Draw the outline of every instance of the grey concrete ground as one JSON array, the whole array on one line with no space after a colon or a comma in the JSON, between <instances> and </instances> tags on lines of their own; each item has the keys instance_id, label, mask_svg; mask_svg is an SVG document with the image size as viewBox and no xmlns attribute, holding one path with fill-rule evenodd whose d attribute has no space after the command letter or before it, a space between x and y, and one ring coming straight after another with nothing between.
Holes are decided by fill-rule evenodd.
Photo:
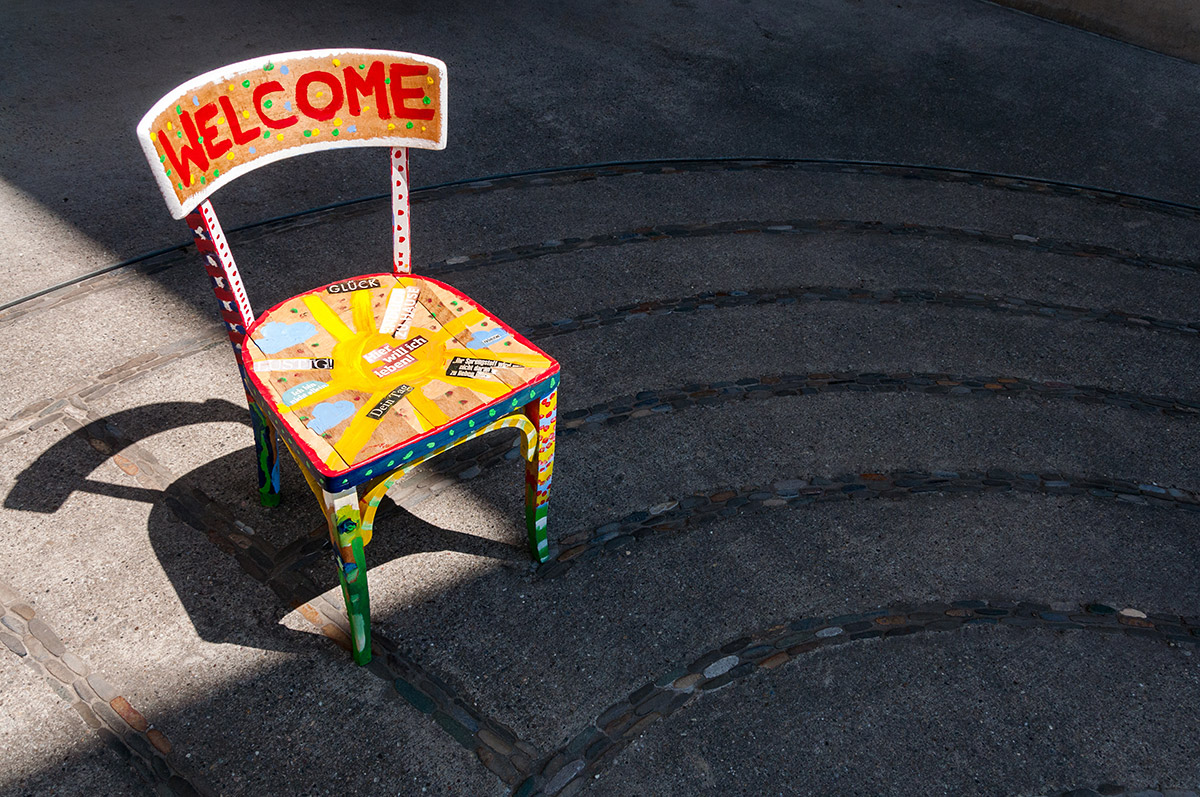
<instances>
[{"instance_id":1,"label":"grey concrete ground","mask_svg":"<svg viewBox=\"0 0 1200 797\"><path fill-rule=\"evenodd\" d=\"M1200 794L1200 565L1197 460L1200 244L1200 67L973 0L711 4L268 4L0 4L0 271L0 327L6 340L0 470L0 794L898 794L997 795ZM185 78L251 55L341 44L411 50L445 59L450 73L450 147L414 156L415 184L464 183L413 194L416 270L448 281L537 340L563 366L549 564L533 569L523 546L521 476L510 436L481 439L410 475L389 493L368 551L378 655L361 670L338 644L345 622L320 515L292 463L284 463L284 505L258 507L244 399L194 252L168 250L188 237L162 206L131 132L145 108ZM386 268L388 208L373 199L230 234L252 301L261 308L327 280ZM227 228L384 192L383 153L357 150L301 159L256 172L214 198ZM678 159L573 171L572 165Z\"/></svg>"}]
</instances>

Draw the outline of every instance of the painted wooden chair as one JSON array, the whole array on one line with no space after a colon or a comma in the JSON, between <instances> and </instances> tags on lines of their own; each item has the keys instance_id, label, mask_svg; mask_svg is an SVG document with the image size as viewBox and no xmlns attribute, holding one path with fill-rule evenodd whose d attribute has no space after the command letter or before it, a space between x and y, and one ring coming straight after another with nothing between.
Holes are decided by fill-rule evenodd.
<instances>
[{"instance_id":1,"label":"painted wooden chair","mask_svg":"<svg viewBox=\"0 0 1200 797\"><path fill-rule=\"evenodd\" d=\"M239 364L253 422L261 503L271 507L279 502L277 439L282 439L322 505L339 562L339 575L350 623L354 660L365 665L371 657L369 605L364 547L370 540L375 511L385 491L410 468L476 436L505 427L519 428L526 462L526 526L534 559L547 559L546 525L554 452L558 363L483 308L443 282L411 275L408 148L443 149L446 141L446 70L442 61L413 54L373 50L330 50L284 53L231 65L186 82L155 104L138 125L138 137L174 218L186 218L209 275ZM273 161L317 150L361 146L390 146L393 256L392 271L340 279L287 300L256 317L208 196L225 183Z\"/></svg>"}]
</instances>

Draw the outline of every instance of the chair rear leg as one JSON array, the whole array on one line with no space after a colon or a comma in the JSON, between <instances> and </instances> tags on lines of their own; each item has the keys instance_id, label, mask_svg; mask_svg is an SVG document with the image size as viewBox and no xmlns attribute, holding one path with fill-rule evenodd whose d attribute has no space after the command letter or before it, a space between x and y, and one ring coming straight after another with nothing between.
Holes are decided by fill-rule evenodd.
<instances>
[{"instance_id":1,"label":"chair rear leg","mask_svg":"<svg viewBox=\"0 0 1200 797\"><path fill-rule=\"evenodd\" d=\"M526 519L528 539L533 557L539 563L547 561L549 554L547 535L547 526L550 490L552 478L555 444L557 389L540 400L526 406L523 411L537 429L537 439L535 455L526 461Z\"/></svg>"},{"instance_id":2,"label":"chair rear leg","mask_svg":"<svg viewBox=\"0 0 1200 797\"><path fill-rule=\"evenodd\" d=\"M323 493L326 514L339 566L339 577L351 631L352 654L355 662L360 665L367 665L371 659L370 610L366 567L361 526L361 512L356 488L340 493Z\"/></svg>"},{"instance_id":3,"label":"chair rear leg","mask_svg":"<svg viewBox=\"0 0 1200 797\"><path fill-rule=\"evenodd\" d=\"M256 452L258 488L261 505L265 507L274 507L280 503L280 474L278 456L278 444L277 433L274 426L264 412L251 399L250 406Z\"/></svg>"}]
</instances>

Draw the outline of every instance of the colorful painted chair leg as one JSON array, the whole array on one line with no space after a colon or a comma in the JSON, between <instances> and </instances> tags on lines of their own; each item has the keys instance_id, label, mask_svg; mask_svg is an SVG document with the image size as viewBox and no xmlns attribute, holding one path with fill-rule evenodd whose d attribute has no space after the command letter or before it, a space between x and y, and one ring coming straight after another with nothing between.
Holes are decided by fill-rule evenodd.
<instances>
[{"instance_id":1,"label":"colorful painted chair leg","mask_svg":"<svg viewBox=\"0 0 1200 797\"><path fill-rule=\"evenodd\" d=\"M252 400L250 407L255 443L257 464L258 484L261 505L265 507L274 507L280 503L280 471L278 457L278 440L276 431L272 423Z\"/></svg>"},{"instance_id":2,"label":"colorful painted chair leg","mask_svg":"<svg viewBox=\"0 0 1200 797\"><path fill-rule=\"evenodd\" d=\"M360 665L367 665L371 659L370 610L360 508L356 489L352 489L338 494L323 493L333 543L338 554L339 576L351 631L352 654L355 662Z\"/></svg>"},{"instance_id":3,"label":"colorful painted chair leg","mask_svg":"<svg viewBox=\"0 0 1200 797\"><path fill-rule=\"evenodd\" d=\"M537 446L535 454L526 464L526 520L528 537L533 557L538 562L545 562L549 557L547 534L547 524L555 445L557 389L538 401L524 407L525 414L537 429Z\"/></svg>"}]
</instances>

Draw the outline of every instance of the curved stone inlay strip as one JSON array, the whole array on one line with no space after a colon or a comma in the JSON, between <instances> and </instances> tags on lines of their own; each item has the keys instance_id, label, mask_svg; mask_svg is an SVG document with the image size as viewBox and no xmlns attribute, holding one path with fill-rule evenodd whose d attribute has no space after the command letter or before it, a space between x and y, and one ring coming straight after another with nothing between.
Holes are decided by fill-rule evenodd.
<instances>
[{"instance_id":1,"label":"curved stone inlay strip","mask_svg":"<svg viewBox=\"0 0 1200 797\"><path fill-rule=\"evenodd\" d=\"M528 337L540 339L650 315L661 315L763 304L794 304L800 302L842 302L873 305L915 304L978 309L1008 314L1117 324L1142 329L1180 334L1194 338L1200 336L1200 323L1162 319L1112 308L1085 308L1011 296L994 296L976 292L939 291L913 288L876 289L834 286L792 286L752 291L737 290L704 292L687 297L651 300L595 311L572 318L556 320L517 330Z\"/></svg>"},{"instance_id":2,"label":"curved stone inlay strip","mask_svg":"<svg viewBox=\"0 0 1200 797\"><path fill-rule=\"evenodd\" d=\"M1107 189L1051 180L973 170L921 165L852 160L733 157L721 158L640 160L553 168L455 181L416 188L411 191L411 202L418 204L460 196L555 185L566 185L602 179L638 175L659 175L740 171L790 171L827 174L853 174L968 185L1045 196L1075 198L1097 203L1186 218L1200 218L1200 208L1193 205ZM228 230L227 234L241 240L252 240L263 235L344 218L352 218L374 212L379 205L390 201L390 194L376 194L255 222ZM182 244L176 247L159 250L108 268L112 269L160 256L189 245Z\"/></svg>"},{"instance_id":3,"label":"curved stone inlay strip","mask_svg":"<svg viewBox=\"0 0 1200 797\"><path fill-rule=\"evenodd\" d=\"M528 260L601 246L613 246L673 239L707 237L738 234L811 235L830 233L891 235L932 238L969 243L981 243L1070 256L1105 259L1140 268L1163 269L1186 273L1200 273L1200 263L1144 256L1132 251L1092 244L1019 234L1005 234L969 228L862 220L832 219L785 219L781 220L735 220L718 222L663 224L581 238L568 238L449 258L428 264L422 271L436 276L504 263Z\"/></svg>"},{"instance_id":4,"label":"curved stone inlay strip","mask_svg":"<svg viewBox=\"0 0 1200 797\"><path fill-rule=\"evenodd\" d=\"M638 160L555 168L453 182L413 190L413 201L433 201L456 195L483 193L496 190L568 184L629 175L652 175L736 171L796 171L808 173L834 173L914 179L933 182L963 184L1047 196L1078 198L1102 204L1116 205L1188 218L1200 218L1200 207L1182 203L1112 190L1052 180L967 169L873 161L796 158L758 158L731 157L719 158ZM353 201L372 202L387 199L386 193ZM319 208L309 213L330 209Z\"/></svg>"},{"instance_id":5,"label":"curved stone inlay strip","mask_svg":"<svg viewBox=\"0 0 1200 797\"><path fill-rule=\"evenodd\" d=\"M677 388L641 391L634 395L617 397L591 407L561 412L558 433L565 436L580 430L596 430L605 425L696 407L747 400L835 392L903 392L957 396L1034 397L1077 401L1086 404L1099 404L1164 415L1173 418L1191 418L1200 416L1200 402L1091 386L999 376L965 376L940 373L907 373L842 372L771 375L705 384L694 383Z\"/></svg>"},{"instance_id":6,"label":"curved stone inlay strip","mask_svg":"<svg viewBox=\"0 0 1200 797\"><path fill-rule=\"evenodd\" d=\"M1189 336L1200 336L1200 322L1166 320L1120 310L1073 307L1014 297L997 297L975 292L965 293L901 288L876 290L822 286L794 286L767 290L703 292L687 297L652 300L589 312L578 316L517 329L533 341L653 315L665 315L744 306L829 301L879 305L925 304L1067 320L1085 320ZM853 379L862 386L800 385L794 389L904 390L920 388L923 392L988 392L997 389L987 386L1004 382L1000 395L1011 395L1029 389L1056 397L1064 394L1079 401L1113 404L1172 415L1193 415L1200 406L1178 399L1106 390L1098 387L1072 386L1059 383L928 374L902 375L826 375L833 380ZM84 399L103 396L117 385L143 376L148 372L223 343L224 335L189 340L171 346L168 352L154 356L141 355L106 372L72 394ZM29 405L13 414L9 422L0 425L0 445L25 433L32 423L42 422L49 414L58 415L71 396L64 394ZM920 378L958 381L946 391L937 389L940 385L921 388ZM735 386L730 383L695 388L686 392L711 389L727 392ZM737 384L758 392L767 389L741 379ZM907 387L884 386L899 378L909 383ZM885 377L885 381L871 382L871 376ZM983 391L971 382L983 380ZM670 401L682 400L684 396L671 395Z\"/></svg>"},{"instance_id":7,"label":"curved stone inlay strip","mask_svg":"<svg viewBox=\"0 0 1200 797\"><path fill-rule=\"evenodd\" d=\"M823 233L870 234L926 237L968 243L981 243L1070 256L1105 259L1140 268L1164 269L1185 273L1200 273L1200 263L1147 256L1128 250L1017 233L1005 234L969 228L862 220L832 219L786 219L782 220L733 220L724 222L664 224L625 231L521 245L488 252L456 256L424 265L419 271L434 276L591 248L680 238L759 233L764 234L814 235ZM117 275L118 265L38 292L0 306L0 324L15 320L30 312L48 309L100 290L116 287L137 276L157 273L191 259L184 245L164 250L147 259L119 265L137 265L132 272ZM312 226L323 219L306 217L292 217L230 232L230 240L239 244L297 226ZM354 206L357 213L367 212L367 203Z\"/></svg>"},{"instance_id":8,"label":"curved stone inlay strip","mask_svg":"<svg viewBox=\"0 0 1200 797\"><path fill-rule=\"evenodd\" d=\"M1094 788L1082 787L1060 791L1056 789L1054 791L1045 793L1046 797L1200 797L1200 792L1189 789L1179 789L1165 788L1158 786L1142 788L1128 788L1115 784L1107 783L1098 785Z\"/></svg>"},{"instance_id":9,"label":"curved stone inlay strip","mask_svg":"<svg viewBox=\"0 0 1200 797\"><path fill-rule=\"evenodd\" d=\"M587 408L562 412L557 433L563 436L596 431L625 420L652 417L694 407L779 396L812 395L824 392L913 392L954 397L993 396L1049 398L1115 406L1181 419L1200 416L1200 403L1094 387L1003 377L967 377L935 374L813 373L801 375L768 376L654 391L642 391L631 397L621 397ZM619 546L631 535L644 536L660 526L673 529L701 522L731 508L792 506L844 498L826 492L858 493L858 498L929 492L925 487L952 492L1006 491L1010 489L1059 494L1098 490L1096 497L1132 496L1120 500L1142 503L1131 497L1168 498L1186 504L1195 499L1192 492L1142 482L1103 478L1050 478L1056 474L1017 474L995 470L981 474L942 472L856 475L851 481L876 488L866 492L844 489L848 478L780 481L768 486L738 490L722 489L665 502L586 532L573 533L553 542L552 559L539 571L542 576L557 575L555 561L564 563L612 540ZM445 486L445 475L468 481L503 461L515 461L520 455L515 437L501 435L482 446L465 446L451 455L429 463L429 475L412 474L389 494L394 503L410 510ZM273 558L272 578L307 566L323 554L328 538L322 528L282 549ZM924 476L928 480L922 485L909 483ZM802 485L810 498L800 500ZM890 488L882 486L890 478Z\"/></svg>"},{"instance_id":10,"label":"curved stone inlay strip","mask_svg":"<svg viewBox=\"0 0 1200 797\"><path fill-rule=\"evenodd\" d=\"M1094 603L1079 607L1020 601L961 600L948 603L909 604L834 617L803 618L756 631L711 649L687 664L667 672L610 706L559 750L542 762L539 770L514 790L515 796L556 795L571 783L600 772L621 750L654 723L672 715L701 696L814 651L865 639L898 637L918 633L958 630L970 626L1073 630L1138 637L1176 645L1200 646L1200 616L1181 616Z\"/></svg>"},{"instance_id":11,"label":"curved stone inlay strip","mask_svg":"<svg viewBox=\"0 0 1200 797\"><path fill-rule=\"evenodd\" d=\"M935 291L907 288L879 289L821 286L793 286L766 290L702 292L688 297L659 299L593 311L575 317L541 323L517 329L531 339L538 340L652 315L664 315L743 306L829 301L879 305L920 304L988 310L999 313L1107 323L1187 336L1200 336L1200 323L1163 319L1116 309L1082 308L1008 296L992 296L976 292ZM146 373L217 345L225 339L218 340L209 336L171 345L169 352L149 357L142 355L100 375L95 382L75 391L83 399L102 396L122 382L143 377ZM1110 391L1093 387L1066 386L1059 383L1044 383L1044 388L1029 380L1021 380L1003 389L1005 395L1024 390L1023 384L1037 390L1072 391L1071 397L1086 402L1094 400L1141 409L1158 409L1168 415L1191 414L1200 406L1176 399ZM0 425L0 444L26 433L31 422L41 421L49 413L57 414L70 398L64 394L29 405L15 413L7 424ZM902 378L928 376L939 380L954 379L973 389L969 379L937 375L907 375ZM967 393L958 385L948 392ZM905 388L874 387L879 391ZM926 392L947 392L929 388ZM847 389L865 390L866 386Z\"/></svg>"},{"instance_id":12,"label":"curved stone inlay strip","mask_svg":"<svg viewBox=\"0 0 1200 797\"><path fill-rule=\"evenodd\" d=\"M770 484L745 487L722 487L668 500L589 529L577 531L552 542L550 559L536 569L535 578L551 578L562 574L576 562L591 558L604 549L626 545L631 537L639 539L658 533L678 531L715 519L758 509L808 506L819 503L883 498L900 499L923 493L954 494L973 494L1017 491L1047 495L1074 495L1164 509L1200 513L1200 493L1147 481L1095 475L1069 475L1057 473L1013 472L1001 469L954 471L908 471L852 473L837 476L783 479Z\"/></svg>"},{"instance_id":13,"label":"curved stone inlay strip","mask_svg":"<svg viewBox=\"0 0 1200 797\"><path fill-rule=\"evenodd\" d=\"M40 614L4 581L0 581L0 644L42 677L57 696L70 706L107 747L129 762L134 771L149 785L166 787L170 794L212 794L213 790L185 765L167 737L139 711L99 672L94 670L84 659L68 648Z\"/></svg>"}]
</instances>

